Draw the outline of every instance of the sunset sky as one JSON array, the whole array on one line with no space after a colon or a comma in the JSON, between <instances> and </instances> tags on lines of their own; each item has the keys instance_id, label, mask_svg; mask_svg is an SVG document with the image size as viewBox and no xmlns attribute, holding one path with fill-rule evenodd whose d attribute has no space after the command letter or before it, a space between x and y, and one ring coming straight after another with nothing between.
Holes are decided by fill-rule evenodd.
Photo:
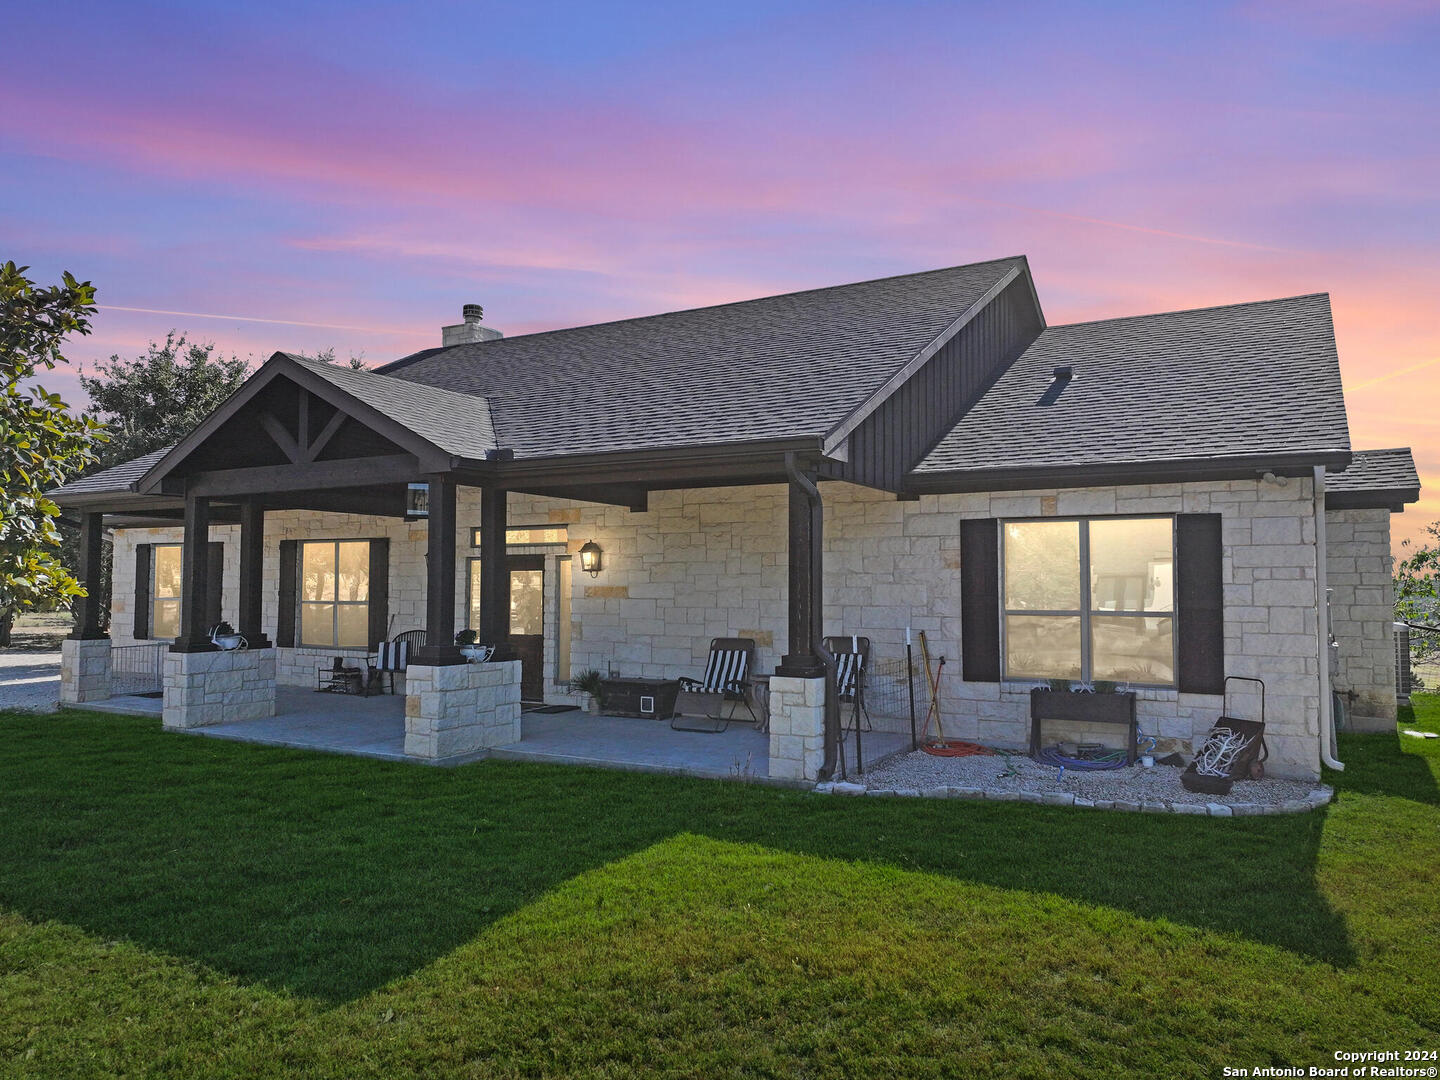
<instances>
[{"instance_id":1,"label":"sunset sky","mask_svg":"<svg viewBox=\"0 0 1440 1080\"><path fill-rule=\"evenodd\" d=\"M27 264L47 283L65 269L96 282L101 312L75 359L135 354L172 327L259 362L276 349L360 354L372 364L433 344L466 301L483 302L489 324L513 334L1026 253L1050 323L1329 291L1356 448L1412 445L1428 490L1395 525L1403 538L1440 514L1440 5L1422 0L1268 0L1231 4L658 3L262 4L7 4L4 19L6 70L0 85L0 257Z\"/></svg>"}]
</instances>

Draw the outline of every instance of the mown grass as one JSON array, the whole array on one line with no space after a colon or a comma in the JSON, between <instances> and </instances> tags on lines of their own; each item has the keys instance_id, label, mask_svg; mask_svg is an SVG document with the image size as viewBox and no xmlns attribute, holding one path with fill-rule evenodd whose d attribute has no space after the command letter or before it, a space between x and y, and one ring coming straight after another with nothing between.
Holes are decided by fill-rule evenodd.
<instances>
[{"instance_id":1,"label":"mown grass","mask_svg":"<svg viewBox=\"0 0 1440 1080\"><path fill-rule=\"evenodd\" d=\"M736 784L497 762L443 771L161 734L154 722L69 713L0 718L0 1070L20 1075L620 1076L643 1070L682 1076L833 1075L1216 1076L1224 1065L1328 1064L1333 1050L1440 1045L1440 745L1391 735L1346 737L1338 803L1320 815L1229 820L1095 813L1014 804L842 799ZM1440 699L1429 698L1401 726L1440 729Z\"/></svg>"}]
</instances>

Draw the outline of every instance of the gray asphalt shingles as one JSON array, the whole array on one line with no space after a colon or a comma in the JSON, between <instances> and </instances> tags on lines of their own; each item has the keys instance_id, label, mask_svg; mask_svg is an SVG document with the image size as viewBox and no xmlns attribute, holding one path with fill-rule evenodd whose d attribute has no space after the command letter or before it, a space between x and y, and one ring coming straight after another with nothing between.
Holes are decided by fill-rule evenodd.
<instances>
[{"instance_id":1,"label":"gray asphalt shingles","mask_svg":"<svg viewBox=\"0 0 1440 1080\"><path fill-rule=\"evenodd\" d=\"M1342 472L1327 475L1325 483L1326 491L1345 492L1419 489L1420 481L1410 448L1388 448L1374 450L1356 451L1350 466Z\"/></svg>"},{"instance_id":2,"label":"gray asphalt shingles","mask_svg":"<svg viewBox=\"0 0 1440 1080\"><path fill-rule=\"evenodd\" d=\"M489 399L499 444L522 458L826 435L1013 268L1024 268L1023 259L1012 258L622 321L453 347L388 368L392 377Z\"/></svg>"},{"instance_id":3,"label":"gray asphalt shingles","mask_svg":"<svg viewBox=\"0 0 1440 1080\"><path fill-rule=\"evenodd\" d=\"M921 473L1185 461L1267 453L1282 454L1348 450L1350 443L1328 297L1315 294L1292 298L1049 327L931 451L915 471ZM1074 377L1049 404L1038 404L1053 382L1053 369L1068 364Z\"/></svg>"}]
</instances>

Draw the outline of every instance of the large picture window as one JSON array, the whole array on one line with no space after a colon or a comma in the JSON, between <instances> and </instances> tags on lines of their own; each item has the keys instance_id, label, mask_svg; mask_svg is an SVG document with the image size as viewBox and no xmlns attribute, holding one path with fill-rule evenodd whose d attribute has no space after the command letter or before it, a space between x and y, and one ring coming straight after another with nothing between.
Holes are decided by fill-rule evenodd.
<instances>
[{"instance_id":1,"label":"large picture window","mask_svg":"<svg viewBox=\"0 0 1440 1080\"><path fill-rule=\"evenodd\" d=\"M181 615L182 544L157 545L152 547L150 606L150 637L156 639L173 639L179 636Z\"/></svg>"},{"instance_id":2,"label":"large picture window","mask_svg":"<svg viewBox=\"0 0 1440 1080\"><path fill-rule=\"evenodd\" d=\"M1005 677L1015 679L1069 678L1157 686L1175 685L1174 604L1174 519L1170 517L1128 518L1106 518L1004 522L1002 591Z\"/></svg>"},{"instance_id":3,"label":"large picture window","mask_svg":"<svg viewBox=\"0 0 1440 1080\"><path fill-rule=\"evenodd\" d=\"M369 541L306 541L301 544L299 606L300 644L305 646L365 648L369 646L370 546Z\"/></svg>"}]
</instances>

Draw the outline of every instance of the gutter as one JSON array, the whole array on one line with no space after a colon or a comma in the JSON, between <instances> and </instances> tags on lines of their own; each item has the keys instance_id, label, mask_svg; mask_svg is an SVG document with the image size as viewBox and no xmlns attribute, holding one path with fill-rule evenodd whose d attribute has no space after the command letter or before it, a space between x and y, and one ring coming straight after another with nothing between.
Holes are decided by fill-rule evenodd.
<instances>
[{"instance_id":1,"label":"gutter","mask_svg":"<svg viewBox=\"0 0 1440 1080\"><path fill-rule=\"evenodd\" d=\"M1313 496L1315 531L1317 611L1317 635L1320 689L1319 714L1319 729L1320 759L1325 766L1336 771L1343 771L1345 767L1336 757L1336 737L1334 724L1333 699L1330 677L1330 660L1327 569L1327 544L1325 524L1325 466L1318 465L1313 468Z\"/></svg>"}]
</instances>

